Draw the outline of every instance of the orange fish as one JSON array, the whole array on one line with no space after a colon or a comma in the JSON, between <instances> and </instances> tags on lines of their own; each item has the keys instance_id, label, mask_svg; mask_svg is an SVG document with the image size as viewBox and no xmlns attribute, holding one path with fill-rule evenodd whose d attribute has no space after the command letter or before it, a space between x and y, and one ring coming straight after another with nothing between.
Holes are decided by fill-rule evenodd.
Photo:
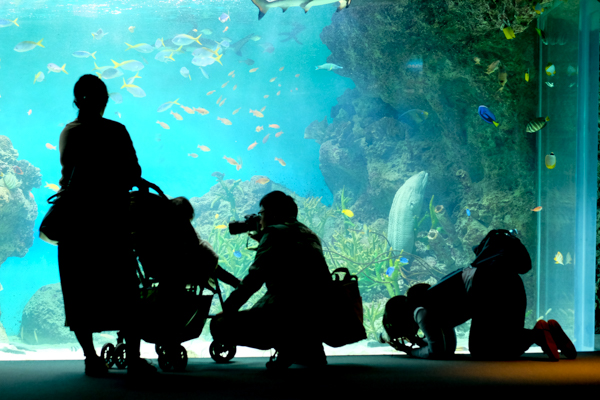
<instances>
[{"instance_id":1,"label":"orange fish","mask_svg":"<svg viewBox=\"0 0 600 400\"><path fill-rule=\"evenodd\" d=\"M259 68L254 68L248 71L251 73L253 73L257 71L258 69Z\"/></svg>"},{"instance_id":2,"label":"orange fish","mask_svg":"<svg viewBox=\"0 0 600 400\"><path fill-rule=\"evenodd\" d=\"M300 75L301 74L296 74L295 76L297 79Z\"/></svg>"},{"instance_id":3,"label":"orange fish","mask_svg":"<svg viewBox=\"0 0 600 400\"><path fill-rule=\"evenodd\" d=\"M222 97L221 95L216 102L216 104L219 104L220 100L221 102Z\"/></svg>"},{"instance_id":4,"label":"orange fish","mask_svg":"<svg viewBox=\"0 0 600 400\"><path fill-rule=\"evenodd\" d=\"M275 157L275 160L279 162L282 166L286 166L286 164L282 159Z\"/></svg>"},{"instance_id":5,"label":"orange fish","mask_svg":"<svg viewBox=\"0 0 600 400\"><path fill-rule=\"evenodd\" d=\"M32 192L29 192L29 195L31 199L34 199L34 196Z\"/></svg>"},{"instance_id":6,"label":"orange fish","mask_svg":"<svg viewBox=\"0 0 600 400\"><path fill-rule=\"evenodd\" d=\"M181 105L180 107L185 111L190 114L194 114L195 112L195 110L189 107Z\"/></svg>"},{"instance_id":7,"label":"orange fish","mask_svg":"<svg viewBox=\"0 0 600 400\"><path fill-rule=\"evenodd\" d=\"M238 165L237 161L235 159L227 157L227 156L222 157L225 159L226 159L229 164L234 165Z\"/></svg>"},{"instance_id":8,"label":"orange fish","mask_svg":"<svg viewBox=\"0 0 600 400\"><path fill-rule=\"evenodd\" d=\"M256 140L255 142L251 144L248 148L248 150L252 150L257 144Z\"/></svg>"},{"instance_id":9,"label":"orange fish","mask_svg":"<svg viewBox=\"0 0 600 400\"><path fill-rule=\"evenodd\" d=\"M221 87L224 88L226 87L229 82L229 81L225 82Z\"/></svg>"},{"instance_id":10,"label":"orange fish","mask_svg":"<svg viewBox=\"0 0 600 400\"><path fill-rule=\"evenodd\" d=\"M263 112L265 112L263 111L267 108L266 107L265 105L263 108L262 107L260 111Z\"/></svg>"},{"instance_id":11,"label":"orange fish","mask_svg":"<svg viewBox=\"0 0 600 400\"><path fill-rule=\"evenodd\" d=\"M538 212L542 210L542 206L538 206L532 209L531 210L531 211L536 212Z\"/></svg>"},{"instance_id":12,"label":"orange fish","mask_svg":"<svg viewBox=\"0 0 600 400\"><path fill-rule=\"evenodd\" d=\"M279 71L283 71L285 67L283 66L279 68Z\"/></svg>"},{"instance_id":13,"label":"orange fish","mask_svg":"<svg viewBox=\"0 0 600 400\"><path fill-rule=\"evenodd\" d=\"M278 77L274 77L270 79L270 81L271 83L275 81L277 78Z\"/></svg>"},{"instance_id":14,"label":"orange fish","mask_svg":"<svg viewBox=\"0 0 600 400\"><path fill-rule=\"evenodd\" d=\"M223 99L219 104L219 108L220 107L225 103L226 99L227 98Z\"/></svg>"},{"instance_id":15,"label":"orange fish","mask_svg":"<svg viewBox=\"0 0 600 400\"><path fill-rule=\"evenodd\" d=\"M256 182L263 185L269 182L270 180L267 178L260 178L256 180Z\"/></svg>"},{"instance_id":16,"label":"orange fish","mask_svg":"<svg viewBox=\"0 0 600 400\"><path fill-rule=\"evenodd\" d=\"M202 150L204 152L209 152L210 150L210 148L204 145L198 145L198 148Z\"/></svg>"},{"instance_id":17,"label":"orange fish","mask_svg":"<svg viewBox=\"0 0 600 400\"><path fill-rule=\"evenodd\" d=\"M32 111L31 109L26 113L29 115L31 115Z\"/></svg>"},{"instance_id":18,"label":"orange fish","mask_svg":"<svg viewBox=\"0 0 600 400\"><path fill-rule=\"evenodd\" d=\"M228 26L227 25L223 31L224 34L228 29Z\"/></svg>"},{"instance_id":19,"label":"orange fish","mask_svg":"<svg viewBox=\"0 0 600 400\"><path fill-rule=\"evenodd\" d=\"M216 92L216 90L211 90L213 91L210 91L206 94L209 95L210 95Z\"/></svg>"},{"instance_id":20,"label":"orange fish","mask_svg":"<svg viewBox=\"0 0 600 400\"><path fill-rule=\"evenodd\" d=\"M279 137L285 132L281 131L279 133L278 131L275 135L275 137Z\"/></svg>"},{"instance_id":21,"label":"orange fish","mask_svg":"<svg viewBox=\"0 0 600 400\"><path fill-rule=\"evenodd\" d=\"M179 114L175 112L171 111L170 114L174 116L177 120L183 120L182 116Z\"/></svg>"},{"instance_id":22,"label":"orange fish","mask_svg":"<svg viewBox=\"0 0 600 400\"><path fill-rule=\"evenodd\" d=\"M264 95L263 98L267 99L269 96L270 95Z\"/></svg>"},{"instance_id":23,"label":"orange fish","mask_svg":"<svg viewBox=\"0 0 600 400\"><path fill-rule=\"evenodd\" d=\"M241 109L241 107L237 109L232 112L232 115L234 115L240 111Z\"/></svg>"},{"instance_id":24,"label":"orange fish","mask_svg":"<svg viewBox=\"0 0 600 400\"><path fill-rule=\"evenodd\" d=\"M255 130L257 131L255 132L259 132L263 130L264 130L263 126L257 126Z\"/></svg>"},{"instance_id":25,"label":"orange fish","mask_svg":"<svg viewBox=\"0 0 600 400\"><path fill-rule=\"evenodd\" d=\"M162 128L166 129L170 129L169 125L165 124L167 123L161 122L157 120L156 124L157 122Z\"/></svg>"},{"instance_id":26,"label":"orange fish","mask_svg":"<svg viewBox=\"0 0 600 400\"><path fill-rule=\"evenodd\" d=\"M279 91L275 94L278 96L280 95L281 91Z\"/></svg>"},{"instance_id":27,"label":"orange fish","mask_svg":"<svg viewBox=\"0 0 600 400\"><path fill-rule=\"evenodd\" d=\"M237 85L234 85L233 90L236 90L237 89Z\"/></svg>"},{"instance_id":28,"label":"orange fish","mask_svg":"<svg viewBox=\"0 0 600 400\"><path fill-rule=\"evenodd\" d=\"M270 129L271 128L278 129L281 127L279 125L275 124L269 124Z\"/></svg>"},{"instance_id":29,"label":"orange fish","mask_svg":"<svg viewBox=\"0 0 600 400\"><path fill-rule=\"evenodd\" d=\"M263 118L265 116L262 114L263 113L257 110L254 110L250 109L250 113L251 113L255 116L259 118Z\"/></svg>"},{"instance_id":30,"label":"orange fish","mask_svg":"<svg viewBox=\"0 0 600 400\"><path fill-rule=\"evenodd\" d=\"M202 115L206 115L210 112L209 111L203 108L195 108L194 110L200 114Z\"/></svg>"},{"instance_id":31,"label":"orange fish","mask_svg":"<svg viewBox=\"0 0 600 400\"><path fill-rule=\"evenodd\" d=\"M217 119L221 121L223 124L228 125L232 125L231 121L225 118L223 118L217 117Z\"/></svg>"},{"instance_id":32,"label":"orange fish","mask_svg":"<svg viewBox=\"0 0 600 400\"><path fill-rule=\"evenodd\" d=\"M228 72L228 76L230 76L234 74L235 72L235 70L231 71L229 74Z\"/></svg>"},{"instance_id":33,"label":"orange fish","mask_svg":"<svg viewBox=\"0 0 600 400\"><path fill-rule=\"evenodd\" d=\"M236 166L236 170L239 171L242 167L242 159L240 158L238 158L238 164Z\"/></svg>"},{"instance_id":34,"label":"orange fish","mask_svg":"<svg viewBox=\"0 0 600 400\"><path fill-rule=\"evenodd\" d=\"M263 141L262 139L263 144L267 142L270 135L271 134L267 134L263 139Z\"/></svg>"},{"instance_id":35,"label":"orange fish","mask_svg":"<svg viewBox=\"0 0 600 400\"><path fill-rule=\"evenodd\" d=\"M54 146L48 143L45 144L47 145L45 145L47 149L54 150L56 150L56 146Z\"/></svg>"},{"instance_id":36,"label":"orange fish","mask_svg":"<svg viewBox=\"0 0 600 400\"><path fill-rule=\"evenodd\" d=\"M188 153L188 156L195 158L198 158L198 154L194 153Z\"/></svg>"}]
</instances>

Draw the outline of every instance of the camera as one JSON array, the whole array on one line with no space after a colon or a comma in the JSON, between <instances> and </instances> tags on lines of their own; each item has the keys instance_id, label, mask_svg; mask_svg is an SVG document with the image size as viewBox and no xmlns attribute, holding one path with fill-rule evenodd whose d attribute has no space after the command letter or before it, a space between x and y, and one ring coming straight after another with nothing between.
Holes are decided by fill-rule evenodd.
<instances>
[{"instance_id":1,"label":"camera","mask_svg":"<svg viewBox=\"0 0 600 400\"><path fill-rule=\"evenodd\" d=\"M256 232L260 231L260 221L261 217L255 214L254 214L244 216L245 221L239 222L237 221L229 223L229 231L231 235L235 235L252 231L256 231Z\"/></svg>"}]
</instances>

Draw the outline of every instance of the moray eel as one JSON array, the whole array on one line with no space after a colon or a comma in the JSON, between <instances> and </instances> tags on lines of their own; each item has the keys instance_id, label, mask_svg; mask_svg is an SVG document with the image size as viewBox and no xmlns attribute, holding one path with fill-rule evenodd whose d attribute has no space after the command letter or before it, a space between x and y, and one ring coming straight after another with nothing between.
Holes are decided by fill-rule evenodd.
<instances>
[{"instance_id":1,"label":"moray eel","mask_svg":"<svg viewBox=\"0 0 600 400\"><path fill-rule=\"evenodd\" d=\"M428 175L425 171L421 171L407 180L399 189L395 195L389 216L388 233L388 237L393 249L398 251L403 250L409 253L413 251L414 243L415 239L414 234L414 217L420 218L421 211L423 200L425 187L427 183Z\"/></svg>"}]
</instances>

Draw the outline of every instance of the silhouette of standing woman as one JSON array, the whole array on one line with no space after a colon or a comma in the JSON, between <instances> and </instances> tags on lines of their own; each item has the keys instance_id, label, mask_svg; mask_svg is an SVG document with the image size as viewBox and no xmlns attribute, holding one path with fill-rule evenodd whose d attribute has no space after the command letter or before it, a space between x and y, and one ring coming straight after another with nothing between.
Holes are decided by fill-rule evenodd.
<instances>
[{"instance_id":1,"label":"silhouette of standing woman","mask_svg":"<svg viewBox=\"0 0 600 400\"><path fill-rule=\"evenodd\" d=\"M69 185L68 193L74 197L76 205L69 210L65 237L60 240L58 248L59 267L65 307L66 323L75 334L84 351L86 375L101 376L108 372L106 364L96 353L92 339L92 333L108 330L125 330L127 343L127 358L130 372L157 370L139 357L139 334L132 325L136 297L139 292L136 271L137 262L130 243L130 232L127 222L129 202L129 191L141 177L141 170L130 136L122 124L102 118L109 97L106 86L98 77L88 74L81 77L74 87L74 104L80 109L77 119L66 126L60 136L60 160L62 165L61 192Z\"/></svg>"}]
</instances>

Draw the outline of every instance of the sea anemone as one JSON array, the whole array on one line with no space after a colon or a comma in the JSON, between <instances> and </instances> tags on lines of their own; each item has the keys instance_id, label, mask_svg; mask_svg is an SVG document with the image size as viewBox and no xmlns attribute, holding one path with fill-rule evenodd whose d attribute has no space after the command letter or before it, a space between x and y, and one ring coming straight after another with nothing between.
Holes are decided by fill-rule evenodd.
<instances>
[{"instance_id":1,"label":"sea anemone","mask_svg":"<svg viewBox=\"0 0 600 400\"><path fill-rule=\"evenodd\" d=\"M445 211L445 209L443 205L439 205L435 207L434 212L437 214L443 214Z\"/></svg>"},{"instance_id":2,"label":"sea anemone","mask_svg":"<svg viewBox=\"0 0 600 400\"><path fill-rule=\"evenodd\" d=\"M436 239L438 235L438 231L434 229L432 229L428 232L427 237L430 240L434 240Z\"/></svg>"}]
</instances>

